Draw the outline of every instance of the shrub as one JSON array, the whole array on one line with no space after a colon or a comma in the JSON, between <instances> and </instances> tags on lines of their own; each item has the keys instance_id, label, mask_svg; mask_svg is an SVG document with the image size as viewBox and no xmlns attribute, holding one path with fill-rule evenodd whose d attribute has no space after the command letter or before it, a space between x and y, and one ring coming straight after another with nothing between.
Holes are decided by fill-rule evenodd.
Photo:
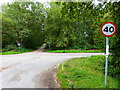
<instances>
[{"instance_id":1,"label":"shrub","mask_svg":"<svg viewBox=\"0 0 120 90\"><path fill-rule=\"evenodd\" d=\"M19 52L25 52L32 51L32 49L29 49L21 47L20 48L15 45L11 44L9 45L8 45L4 48L1 50L4 52L12 51Z\"/></svg>"},{"instance_id":2,"label":"shrub","mask_svg":"<svg viewBox=\"0 0 120 90\"><path fill-rule=\"evenodd\" d=\"M2 50L4 51L8 51L17 50L19 48L15 46L17 45L9 44L11 45L6 45L4 49Z\"/></svg>"},{"instance_id":3,"label":"shrub","mask_svg":"<svg viewBox=\"0 0 120 90\"><path fill-rule=\"evenodd\" d=\"M120 64L119 66L120 60L120 58L118 57L116 57L112 56L112 57L109 61L109 71L108 69L109 76L110 74L113 78L114 77L118 78L119 76L120 70L119 72L120 67L119 69Z\"/></svg>"}]
</instances>

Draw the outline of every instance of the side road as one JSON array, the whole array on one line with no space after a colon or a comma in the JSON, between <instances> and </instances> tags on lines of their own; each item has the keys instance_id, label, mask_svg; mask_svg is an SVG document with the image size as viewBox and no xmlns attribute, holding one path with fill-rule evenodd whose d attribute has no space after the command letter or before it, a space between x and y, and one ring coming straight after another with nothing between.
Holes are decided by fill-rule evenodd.
<instances>
[{"instance_id":1,"label":"side road","mask_svg":"<svg viewBox=\"0 0 120 90\"><path fill-rule=\"evenodd\" d=\"M62 62L72 58L83 57L87 57L93 55L104 55L104 53L47 53L41 52L37 50L37 51L26 53L21 54L7 55L0 55L1 58L2 56L1 63L2 61L2 65L0 65L0 74L2 74L2 86L0 86L0 87L5 88L39 88L57 87L59 86L55 85L50 84L50 82L54 82L52 77L49 76L52 76L51 72L52 72L51 68L52 68L58 64Z\"/></svg>"}]
</instances>

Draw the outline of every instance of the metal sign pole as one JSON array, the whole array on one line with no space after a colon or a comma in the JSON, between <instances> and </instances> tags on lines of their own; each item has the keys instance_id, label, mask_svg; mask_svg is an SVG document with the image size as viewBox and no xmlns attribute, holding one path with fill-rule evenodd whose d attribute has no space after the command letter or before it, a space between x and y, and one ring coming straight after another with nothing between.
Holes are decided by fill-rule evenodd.
<instances>
[{"instance_id":1,"label":"metal sign pole","mask_svg":"<svg viewBox=\"0 0 120 90\"><path fill-rule=\"evenodd\" d=\"M116 32L116 25L112 22L105 22L105 24L104 22L100 28L100 30L105 37L106 35L106 55L105 68L105 85L107 85L107 78L108 70L108 66L109 52L109 38L107 38L113 36Z\"/></svg>"},{"instance_id":2,"label":"metal sign pole","mask_svg":"<svg viewBox=\"0 0 120 90\"><path fill-rule=\"evenodd\" d=\"M108 62L109 50L109 39L110 38L106 37L106 57L105 70L105 85L107 85L107 80L108 68Z\"/></svg>"}]
</instances>

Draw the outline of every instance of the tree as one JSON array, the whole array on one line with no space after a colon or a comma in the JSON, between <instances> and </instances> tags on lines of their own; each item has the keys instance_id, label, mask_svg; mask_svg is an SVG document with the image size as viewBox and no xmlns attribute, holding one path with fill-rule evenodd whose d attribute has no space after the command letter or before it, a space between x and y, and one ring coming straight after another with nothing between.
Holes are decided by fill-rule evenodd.
<instances>
[{"instance_id":1,"label":"tree","mask_svg":"<svg viewBox=\"0 0 120 90\"><path fill-rule=\"evenodd\" d=\"M45 41L48 42L53 42L51 43L54 48L62 49L66 49L64 48L68 49L68 48L73 46L73 44L77 43L75 42L76 38L76 32L77 34L76 30L78 25L78 22L75 23L69 18L64 17L61 12L62 8L63 5L61 4L62 5L57 5L57 4L52 2L52 3L49 4L51 5L49 9L48 7L47 13L47 16L45 25L46 37Z\"/></svg>"},{"instance_id":2,"label":"tree","mask_svg":"<svg viewBox=\"0 0 120 90\"><path fill-rule=\"evenodd\" d=\"M9 4L3 6L2 13L2 27L3 41L7 38L5 37L4 39L4 35L7 35L9 39L10 37L13 43L24 43L26 47L27 46L24 41L24 39L26 40L31 38L33 37L38 38L40 34L39 33L43 33L43 26L42 28L44 21L44 9L42 4L37 2L14 2L11 4L7 3ZM40 46L40 39L37 41L35 41L39 43ZM33 34L34 33L38 33L37 35ZM41 40L42 42L43 44L43 40Z\"/></svg>"},{"instance_id":3,"label":"tree","mask_svg":"<svg viewBox=\"0 0 120 90\"><path fill-rule=\"evenodd\" d=\"M120 74L119 76L120 70L120 19L119 21L120 15L119 11L120 9L120 0L119 2L109 3L106 5L106 8L108 8L110 12L112 20L114 21L117 27L117 31L114 39L112 43L112 53L113 57L110 61L109 63L109 67L110 71L109 69L109 74L113 76L113 77L117 77L118 78L119 77L120 79Z\"/></svg>"},{"instance_id":4,"label":"tree","mask_svg":"<svg viewBox=\"0 0 120 90\"><path fill-rule=\"evenodd\" d=\"M56 4L60 5L61 6L62 4L62 11L61 9L62 17L64 17L70 20L67 22L72 22L71 27L72 27L71 32L72 30L75 34L74 35L76 39L72 43L73 45L71 46L78 46L80 48L88 49L101 48L99 49L103 48L104 45L102 44L101 43L103 43L103 39L104 37L98 39L98 38L100 34L99 30L100 24L99 18L103 17L102 11L100 7L96 7L91 3L93 2L57 2ZM98 41L100 42L96 42L96 40ZM101 44L101 46L99 45Z\"/></svg>"}]
</instances>

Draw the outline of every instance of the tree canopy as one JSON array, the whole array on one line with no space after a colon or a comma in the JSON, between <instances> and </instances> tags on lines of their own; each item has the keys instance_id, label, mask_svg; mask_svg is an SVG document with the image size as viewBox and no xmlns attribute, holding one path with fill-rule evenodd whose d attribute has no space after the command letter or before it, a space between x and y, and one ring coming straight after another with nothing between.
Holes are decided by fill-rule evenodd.
<instances>
[{"instance_id":1,"label":"tree canopy","mask_svg":"<svg viewBox=\"0 0 120 90\"><path fill-rule=\"evenodd\" d=\"M32 43L33 41L36 46L35 46L36 48L37 44L39 44L38 46L42 45L40 43L44 41L42 35L43 31L44 17L45 19L44 13L44 9L42 4L37 2L36 3L34 2L15 2L11 4L4 5L2 11L2 26L3 42L3 48L5 45L7 41L8 45L10 43L25 43L27 44L23 44L26 46L29 44L27 43L25 42L28 41ZM40 39L41 37L41 40L36 41L39 42L39 43L34 42L35 39ZM36 37L34 38L31 37Z\"/></svg>"}]
</instances>

